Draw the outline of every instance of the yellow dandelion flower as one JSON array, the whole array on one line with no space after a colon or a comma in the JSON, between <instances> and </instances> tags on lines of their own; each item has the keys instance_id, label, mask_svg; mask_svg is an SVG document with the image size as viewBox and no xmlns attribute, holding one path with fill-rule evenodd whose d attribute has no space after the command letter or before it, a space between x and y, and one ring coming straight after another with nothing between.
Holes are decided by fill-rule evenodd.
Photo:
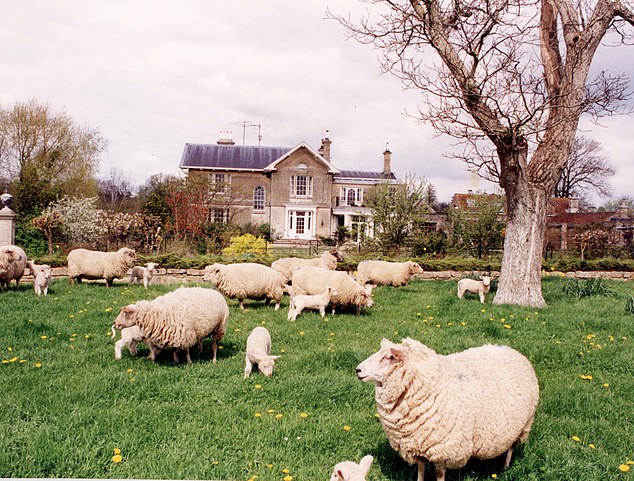
<instances>
[{"instance_id":1,"label":"yellow dandelion flower","mask_svg":"<svg viewBox=\"0 0 634 481\"><path fill-rule=\"evenodd\" d=\"M105 312L109 312L108 313L112 311L114 309L111 307L109 307L105 309Z\"/></svg>"},{"instance_id":2,"label":"yellow dandelion flower","mask_svg":"<svg viewBox=\"0 0 634 481\"><path fill-rule=\"evenodd\" d=\"M72 314L68 316L70 317L68 318L74 318L75 317L74 314Z\"/></svg>"},{"instance_id":3,"label":"yellow dandelion flower","mask_svg":"<svg viewBox=\"0 0 634 481\"><path fill-rule=\"evenodd\" d=\"M344 425L343 428L343 430L348 431L352 430L351 429L351 427L347 425Z\"/></svg>"},{"instance_id":4,"label":"yellow dandelion flower","mask_svg":"<svg viewBox=\"0 0 634 481\"><path fill-rule=\"evenodd\" d=\"M275 418L279 419L283 417L283 414L279 413L275 415Z\"/></svg>"},{"instance_id":5,"label":"yellow dandelion flower","mask_svg":"<svg viewBox=\"0 0 634 481\"><path fill-rule=\"evenodd\" d=\"M113 450L113 454L118 455L116 454L121 454L121 450L119 448L115 447Z\"/></svg>"},{"instance_id":6,"label":"yellow dandelion flower","mask_svg":"<svg viewBox=\"0 0 634 481\"><path fill-rule=\"evenodd\" d=\"M14 357L10 359L9 362L13 363L17 361L18 359L18 357Z\"/></svg>"},{"instance_id":7,"label":"yellow dandelion flower","mask_svg":"<svg viewBox=\"0 0 634 481\"><path fill-rule=\"evenodd\" d=\"M268 409L267 412L267 413L271 414L272 413L276 411L272 409Z\"/></svg>"},{"instance_id":8,"label":"yellow dandelion flower","mask_svg":"<svg viewBox=\"0 0 634 481\"><path fill-rule=\"evenodd\" d=\"M306 418L310 415L308 413L302 412L301 414L300 412L300 417L302 418Z\"/></svg>"},{"instance_id":9,"label":"yellow dandelion flower","mask_svg":"<svg viewBox=\"0 0 634 481\"><path fill-rule=\"evenodd\" d=\"M623 472L628 472L630 470L630 466L626 464L622 464L619 466L619 470Z\"/></svg>"},{"instance_id":10,"label":"yellow dandelion flower","mask_svg":"<svg viewBox=\"0 0 634 481\"><path fill-rule=\"evenodd\" d=\"M129 381L130 382L132 383L135 382L135 378L130 378Z\"/></svg>"},{"instance_id":11,"label":"yellow dandelion flower","mask_svg":"<svg viewBox=\"0 0 634 481\"><path fill-rule=\"evenodd\" d=\"M118 464L122 462L122 457L120 454L116 454L112 456L112 462Z\"/></svg>"},{"instance_id":12,"label":"yellow dandelion flower","mask_svg":"<svg viewBox=\"0 0 634 481\"><path fill-rule=\"evenodd\" d=\"M285 349L280 349L280 353L285 353Z\"/></svg>"},{"instance_id":13,"label":"yellow dandelion flower","mask_svg":"<svg viewBox=\"0 0 634 481\"><path fill-rule=\"evenodd\" d=\"M18 362L23 363L29 362L27 360L23 359Z\"/></svg>"},{"instance_id":14,"label":"yellow dandelion flower","mask_svg":"<svg viewBox=\"0 0 634 481\"><path fill-rule=\"evenodd\" d=\"M14 351L13 350L13 348L11 347L7 347L7 351L10 352Z\"/></svg>"},{"instance_id":15,"label":"yellow dandelion flower","mask_svg":"<svg viewBox=\"0 0 634 481\"><path fill-rule=\"evenodd\" d=\"M306 334L305 333L304 331L300 331L299 334L300 335L302 336Z\"/></svg>"},{"instance_id":16,"label":"yellow dandelion flower","mask_svg":"<svg viewBox=\"0 0 634 481\"><path fill-rule=\"evenodd\" d=\"M481 312L484 313L486 312L486 309L481 309Z\"/></svg>"},{"instance_id":17,"label":"yellow dandelion flower","mask_svg":"<svg viewBox=\"0 0 634 481\"><path fill-rule=\"evenodd\" d=\"M592 449L596 449L596 447L593 443L589 443L589 444L588 446Z\"/></svg>"},{"instance_id":18,"label":"yellow dandelion flower","mask_svg":"<svg viewBox=\"0 0 634 481\"><path fill-rule=\"evenodd\" d=\"M603 387L608 388L609 386L609 384L608 383L604 383L603 386Z\"/></svg>"},{"instance_id":19,"label":"yellow dandelion flower","mask_svg":"<svg viewBox=\"0 0 634 481\"><path fill-rule=\"evenodd\" d=\"M629 460L625 463L628 465L634 465L634 461Z\"/></svg>"},{"instance_id":20,"label":"yellow dandelion flower","mask_svg":"<svg viewBox=\"0 0 634 481\"><path fill-rule=\"evenodd\" d=\"M130 368L129 368L125 371L128 373L132 373L134 371Z\"/></svg>"},{"instance_id":21,"label":"yellow dandelion flower","mask_svg":"<svg viewBox=\"0 0 634 481\"><path fill-rule=\"evenodd\" d=\"M45 335L43 335L39 337L43 340L47 339L47 336Z\"/></svg>"},{"instance_id":22,"label":"yellow dandelion flower","mask_svg":"<svg viewBox=\"0 0 634 481\"><path fill-rule=\"evenodd\" d=\"M430 305L426 305L426 308L429 309L433 306Z\"/></svg>"},{"instance_id":23,"label":"yellow dandelion flower","mask_svg":"<svg viewBox=\"0 0 634 481\"><path fill-rule=\"evenodd\" d=\"M270 463L265 466L270 469L274 468L273 467L273 464L270 464Z\"/></svg>"},{"instance_id":24,"label":"yellow dandelion flower","mask_svg":"<svg viewBox=\"0 0 634 481\"><path fill-rule=\"evenodd\" d=\"M280 471L285 474L291 473L289 472L291 471L287 468L285 468Z\"/></svg>"},{"instance_id":25,"label":"yellow dandelion flower","mask_svg":"<svg viewBox=\"0 0 634 481\"><path fill-rule=\"evenodd\" d=\"M41 368L42 366L42 364L40 363L36 363L35 366L37 368Z\"/></svg>"},{"instance_id":26,"label":"yellow dandelion flower","mask_svg":"<svg viewBox=\"0 0 634 481\"><path fill-rule=\"evenodd\" d=\"M580 375L580 378L584 380L592 380L592 376L590 375Z\"/></svg>"},{"instance_id":27,"label":"yellow dandelion flower","mask_svg":"<svg viewBox=\"0 0 634 481\"><path fill-rule=\"evenodd\" d=\"M504 327L506 329L511 329L511 325L508 324L504 324L503 328Z\"/></svg>"},{"instance_id":28,"label":"yellow dandelion flower","mask_svg":"<svg viewBox=\"0 0 634 481\"><path fill-rule=\"evenodd\" d=\"M257 412L253 415L257 418L261 418L262 414L261 416L261 413Z\"/></svg>"},{"instance_id":29,"label":"yellow dandelion flower","mask_svg":"<svg viewBox=\"0 0 634 481\"><path fill-rule=\"evenodd\" d=\"M571 437L572 440L576 442L579 442L580 440L581 439L577 436L575 435Z\"/></svg>"},{"instance_id":30,"label":"yellow dandelion flower","mask_svg":"<svg viewBox=\"0 0 634 481\"><path fill-rule=\"evenodd\" d=\"M253 387L256 389L261 389L262 387L262 385L258 384L257 384Z\"/></svg>"},{"instance_id":31,"label":"yellow dandelion flower","mask_svg":"<svg viewBox=\"0 0 634 481\"><path fill-rule=\"evenodd\" d=\"M416 316L420 317L422 315L419 311L418 313L417 311Z\"/></svg>"},{"instance_id":32,"label":"yellow dandelion flower","mask_svg":"<svg viewBox=\"0 0 634 481\"><path fill-rule=\"evenodd\" d=\"M497 474L494 473L490 476L494 479L497 479Z\"/></svg>"},{"instance_id":33,"label":"yellow dandelion flower","mask_svg":"<svg viewBox=\"0 0 634 481\"><path fill-rule=\"evenodd\" d=\"M461 326L466 326L466 322L463 321L461 322L460 323Z\"/></svg>"},{"instance_id":34,"label":"yellow dandelion flower","mask_svg":"<svg viewBox=\"0 0 634 481\"><path fill-rule=\"evenodd\" d=\"M293 477L289 475L288 475L283 478L283 481L292 481L293 479Z\"/></svg>"}]
</instances>

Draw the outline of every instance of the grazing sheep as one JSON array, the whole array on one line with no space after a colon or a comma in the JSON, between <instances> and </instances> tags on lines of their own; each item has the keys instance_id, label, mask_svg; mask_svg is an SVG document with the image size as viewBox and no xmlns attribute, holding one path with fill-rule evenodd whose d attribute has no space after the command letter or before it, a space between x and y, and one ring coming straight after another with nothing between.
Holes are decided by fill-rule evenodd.
<instances>
[{"instance_id":1,"label":"grazing sheep","mask_svg":"<svg viewBox=\"0 0 634 481\"><path fill-rule=\"evenodd\" d=\"M140 266L136 266L132 268L130 276L129 285L134 284L140 283L142 281L145 288L147 289L151 282L157 266L157 264L152 262L148 262L145 267Z\"/></svg>"},{"instance_id":2,"label":"grazing sheep","mask_svg":"<svg viewBox=\"0 0 634 481\"><path fill-rule=\"evenodd\" d=\"M139 326L134 325L132 326L121 329L121 339L115 343L115 359L120 360L122 356L122 347L127 346L130 353L133 357L137 355L137 344L138 342L149 344L149 342ZM116 336L115 326L114 323L111 327L112 336L113 340Z\"/></svg>"},{"instance_id":3,"label":"grazing sheep","mask_svg":"<svg viewBox=\"0 0 634 481\"><path fill-rule=\"evenodd\" d=\"M287 319L291 321L295 321L298 315L301 314L304 309L318 309L322 318L325 316L325 310L329 303L332 296L337 294L337 291L328 286L327 285L325 290L322 294L310 295L301 295L291 296L291 297Z\"/></svg>"},{"instance_id":4,"label":"grazing sheep","mask_svg":"<svg viewBox=\"0 0 634 481\"><path fill-rule=\"evenodd\" d=\"M331 297L330 302L332 306L332 313L334 314L336 306L346 306L350 305L355 306L359 315L362 308L373 306L373 301L371 295L372 288L363 286L353 279L353 277L344 272L333 271L316 267L302 267L294 272L292 279L292 287L296 295L307 294L319 294L323 293L327 286L331 286L337 293Z\"/></svg>"},{"instance_id":5,"label":"grazing sheep","mask_svg":"<svg viewBox=\"0 0 634 481\"><path fill-rule=\"evenodd\" d=\"M362 284L371 283L378 285L391 285L396 287L406 285L413 275L422 273L424 271L419 264L413 261L401 262L400 263L374 260L365 260L358 263L356 278L358 282Z\"/></svg>"},{"instance_id":6,"label":"grazing sheep","mask_svg":"<svg viewBox=\"0 0 634 481\"><path fill-rule=\"evenodd\" d=\"M52 275L52 270L51 266L47 265L36 265L31 261L27 261L27 265L34 279L33 284L34 290L37 296L43 295L48 295L48 289L50 286Z\"/></svg>"},{"instance_id":7,"label":"grazing sheep","mask_svg":"<svg viewBox=\"0 0 634 481\"><path fill-rule=\"evenodd\" d=\"M286 284L292 279L293 272L298 268L308 266L318 267L331 270L335 270L338 262L340 262L344 260L343 256L335 249L330 250L325 252L319 257L308 259L299 258L295 257L281 258L275 261L271 264L271 268L281 273Z\"/></svg>"},{"instance_id":8,"label":"grazing sheep","mask_svg":"<svg viewBox=\"0 0 634 481\"><path fill-rule=\"evenodd\" d=\"M109 252L93 251L85 249L75 249L69 252L67 258L69 279L71 284L76 280L80 284L83 278L90 279L105 279L108 287L112 285L114 279L124 277L128 270L133 266L136 261L136 254L134 250L124 247L115 252Z\"/></svg>"},{"instance_id":9,"label":"grazing sheep","mask_svg":"<svg viewBox=\"0 0 634 481\"><path fill-rule=\"evenodd\" d=\"M210 282L223 294L228 297L237 299L240 304L240 308L244 310L243 300L248 299L260 299L265 298L267 303L271 300L276 301L275 310L279 309L281 300L283 296L285 283L281 275L270 267L255 263L241 263L228 265L218 264L206 265L203 280Z\"/></svg>"},{"instance_id":10,"label":"grazing sheep","mask_svg":"<svg viewBox=\"0 0 634 481\"><path fill-rule=\"evenodd\" d=\"M366 481L366 477L374 458L370 455L366 455L361 460L359 464L349 461L344 461L339 463L334 466L330 481Z\"/></svg>"},{"instance_id":11,"label":"grazing sheep","mask_svg":"<svg viewBox=\"0 0 634 481\"><path fill-rule=\"evenodd\" d=\"M448 355L441 355L413 339L405 338L400 345L383 339L380 350L357 366L356 370L359 380L375 382L375 397L380 420L390 444L407 463L418 465L418 480L423 481L426 462L434 463L438 481L445 481L445 470L463 467L471 458L492 459L506 453L505 468L509 465L514 445L527 440L535 414L539 398L539 387L535 373L529 361L520 353L507 346L487 345Z\"/></svg>"},{"instance_id":12,"label":"grazing sheep","mask_svg":"<svg viewBox=\"0 0 634 481\"><path fill-rule=\"evenodd\" d=\"M16 287L19 287L19 282L23 275L27 264L27 256L23 249L14 245L7 245L0 247L0 290L6 287L8 288L11 280L16 280Z\"/></svg>"},{"instance_id":13,"label":"grazing sheep","mask_svg":"<svg viewBox=\"0 0 634 481\"><path fill-rule=\"evenodd\" d=\"M123 307L114 322L115 327L121 329L136 325L143 331L150 345L150 357L153 361L162 348L170 347L174 349L174 362L178 363L178 350L185 350L188 364L191 364L189 349L196 343L201 350L203 338L212 336L212 361L216 362L218 343L225 335L229 311L225 298L215 290L199 287L181 287L172 292L156 298L152 301L145 300Z\"/></svg>"},{"instance_id":14,"label":"grazing sheep","mask_svg":"<svg viewBox=\"0 0 634 481\"><path fill-rule=\"evenodd\" d=\"M246 348L244 378L248 378L252 371L253 364L257 364L259 372L268 377L272 377L275 361L281 356L275 355L270 355L271 345L271 339L269 331L261 325L254 328L247 338Z\"/></svg>"},{"instance_id":15,"label":"grazing sheep","mask_svg":"<svg viewBox=\"0 0 634 481\"><path fill-rule=\"evenodd\" d=\"M486 294L490 291L491 276L482 276L480 281L472 279L462 279L458 282L458 286L457 295L461 300L466 292L477 294L479 295L480 302L484 305Z\"/></svg>"}]
</instances>

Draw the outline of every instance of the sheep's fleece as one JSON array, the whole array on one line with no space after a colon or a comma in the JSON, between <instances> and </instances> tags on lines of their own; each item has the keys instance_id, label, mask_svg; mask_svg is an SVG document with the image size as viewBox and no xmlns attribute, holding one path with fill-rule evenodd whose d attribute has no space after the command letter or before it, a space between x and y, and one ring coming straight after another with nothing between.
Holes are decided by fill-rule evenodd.
<instances>
[{"instance_id":1,"label":"sheep's fleece","mask_svg":"<svg viewBox=\"0 0 634 481\"><path fill-rule=\"evenodd\" d=\"M27 256L23 249L14 245L6 245L0 247L0 287L8 287L11 280L15 279L16 282L16 286L19 286L19 282L23 275L27 264Z\"/></svg>"},{"instance_id":2,"label":"sheep's fleece","mask_svg":"<svg viewBox=\"0 0 634 481\"><path fill-rule=\"evenodd\" d=\"M142 300L122 308L114 323L116 328L121 329L137 324L151 343L161 349L168 347L187 350L207 337L212 336L213 340L212 347L214 362L216 358L217 343L224 337L226 330L226 325L229 314L228 306L222 294L212 289L197 287L180 287L174 291L158 297L151 301Z\"/></svg>"},{"instance_id":3,"label":"sheep's fleece","mask_svg":"<svg viewBox=\"0 0 634 481\"><path fill-rule=\"evenodd\" d=\"M134 250L124 247L115 252L109 252L93 251L85 249L75 249L69 252L67 257L68 269L68 273L71 283L75 278L79 283L83 278L92 279L105 279L108 286L112 285L113 279L124 277L129 269L133 266L136 261L136 254Z\"/></svg>"},{"instance_id":4,"label":"sheep's fleece","mask_svg":"<svg viewBox=\"0 0 634 481\"><path fill-rule=\"evenodd\" d=\"M326 251L319 257L308 259L294 257L282 258L275 261L271 264L271 268L279 272L283 276L285 283L290 281L295 270L302 267L310 266L333 270L337 269L337 263L344 260L342 255L335 249L331 249L330 251Z\"/></svg>"},{"instance_id":5,"label":"sheep's fleece","mask_svg":"<svg viewBox=\"0 0 634 481\"><path fill-rule=\"evenodd\" d=\"M425 461L434 462L438 479L444 480L445 468L461 468L471 458L490 459L507 452L506 463L510 462L510 455L515 444L526 440L531 428L539 398L538 381L530 362L520 353L507 346L487 345L448 355L439 354L415 340L406 338L399 345L383 339L381 349L357 366L358 379L375 382L375 397L381 422L391 446L410 464L418 463L420 481L424 472Z\"/></svg>"},{"instance_id":6,"label":"sheep's fleece","mask_svg":"<svg viewBox=\"0 0 634 481\"><path fill-rule=\"evenodd\" d=\"M420 265L413 261L399 262L392 262L373 260L364 260L359 263L357 269L357 279L359 283L364 284L369 282L378 285L391 285L396 287L406 285L409 281L412 275L423 273L423 270Z\"/></svg>"}]
</instances>

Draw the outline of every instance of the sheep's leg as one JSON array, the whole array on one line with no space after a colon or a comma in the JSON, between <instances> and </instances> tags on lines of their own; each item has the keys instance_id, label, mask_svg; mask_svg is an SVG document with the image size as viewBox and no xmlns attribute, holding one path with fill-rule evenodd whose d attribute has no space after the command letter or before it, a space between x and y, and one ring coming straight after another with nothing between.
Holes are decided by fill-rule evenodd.
<instances>
[{"instance_id":1,"label":"sheep's leg","mask_svg":"<svg viewBox=\"0 0 634 481\"><path fill-rule=\"evenodd\" d=\"M249 359L248 356L245 356L245 362L244 379L247 379L250 375L252 371L252 364Z\"/></svg>"},{"instance_id":2,"label":"sheep's leg","mask_svg":"<svg viewBox=\"0 0 634 481\"><path fill-rule=\"evenodd\" d=\"M198 354L200 354L202 353L203 345L202 340L199 340L197 344Z\"/></svg>"},{"instance_id":3,"label":"sheep's leg","mask_svg":"<svg viewBox=\"0 0 634 481\"><path fill-rule=\"evenodd\" d=\"M137 341L135 340L131 340L128 345L128 349L130 353L132 356L136 356L137 354Z\"/></svg>"},{"instance_id":4,"label":"sheep's leg","mask_svg":"<svg viewBox=\"0 0 634 481\"><path fill-rule=\"evenodd\" d=\"M161 348L158 347L151 343L148 343L149 345L150 350L149 359L156 362L156 358L161 351Z\"/></svg>"},{"instance_id":5,"label":"sheep's leg","mask_svg":"<svg viewBox=\"0 0 634 481\"><path fill-rule=\"evenodd\" d=\"M503 468L505 469L509 467L511 460L514 446L511 446L507 452L506 453L505 460Z\"/></svg>"},{"instance_id":6,"label":"sheep's leg","mask_svg":"<svg viewBox=\"0 0 634 481\"><path fill-rule=\"evenodd\" d=\"M107 287L111 287L113 283L113 279L106 279L106 283Z\"/></svg>"},{"instance_id":7,"label":"sheep's leg","mask_svg":"<svg viewBox=\"0 0 634 481\"><path fill-rule=\"evenodd\" d=\"M322 318L325 317L325 307L327 306L320 306L319 309L320 314Z\"/></svg>"},{"instance_id":8,"label":"sheep's leg","mask_svg":"<svg viewBox=\"0 0 634 481\"><path fill-rule=\"evenodd\" d=\"M173 356L173 360L174 364L179 364L178 349L174 348L172 350Z\"/></svg>"},{"instance_id":9,"label":"sheep's leg","mask_svg":"<svg viewBox=\"0 0 634 481\"><path fill-rule=\"evenodd\" d=\"M418 473L417 477L417 481L424 481L426 465L426 461L424 460L417 460Z\"/></svg>"},{"instance_id":10,"label":"sheep's leg","mask_svg":"<svg viewBox=\"0 0 634 481\"><path fill-rule=\"evenodd\" d=\"M239 301L240 309L244 311L245 309L243 301L243 299L239 299Z\"/></svg>"},{"instance_id":11,"label":"sheep's leg","mask_svg":"<svg viewBox=\"0 0 634 481\"><path fill-rule=\"evenodd\" d=\"M481 304L484 304L485 297L484 293L480 292L479 295L480 300Z\"/></svg>"},{"instance_id":12,"label":"sheep's leg","mask_svg":"<svg viewBox=\"0 0 634 481\"><path fill-rule=\"evenodd\" d=\"M435 467L436 477L436 481L445 481L445 475L446 469L445 467L436 465Z\"/></svg>"},{"instance_id":13,"label":"sheep's leg","mask_svg":"<svg viewBox=\"0 0 634 481\"><path fill-rule=\"evenodd\" d=\"M275 310L275 311L279 310L280 306L280 302L282 301L276 301Z\"/></svg>"},{"instance_id":14,"label":"sheep's leg","mask_svg":"<svg viewBox=\"0 0 634 481\"><path fill-rule=\"evenodd\" d=\"M215 337L213 338L212 339L212 362L215 363L217 362L216 355L217 357L218 343L218 342Z\"/></svg>"},{"instance_id":15,"label":"sheep's leg","mask_svg":"<svg viewBox=\"0 0 634 481\"><path fill-rule=\"evenodd\" d=\"M192 364L192 361L190 355L190 351L188 347L187 349L185 349L187 364L190 365Z\"/></svg>"},{"instance_id":16,"label":"sheep's leg","mask_svg":"<svg viewBox=\"0 0 634 481\"><path fill-rule=\"evenodd\" d=\"M122 357L122 348L124 344L123 339L119 339L115 344L115 359L120 360Z\"/></svg>"}]
</instances>

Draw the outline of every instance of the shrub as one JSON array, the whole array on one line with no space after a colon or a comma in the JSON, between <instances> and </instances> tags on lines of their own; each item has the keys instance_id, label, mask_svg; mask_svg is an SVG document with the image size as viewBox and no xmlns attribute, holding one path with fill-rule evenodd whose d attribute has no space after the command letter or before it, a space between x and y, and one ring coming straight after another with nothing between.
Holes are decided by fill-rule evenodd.
<instances>
[{"instance_id":1,"label":"shrub","mask_svg":"<svg viewBox=\"0 0 634 481\"><path fill-rule=\"evenodd\" d=\"M601 278L592 278L585 280L571 280L564 285L563 291L566 296L579 298L598 295L608 296L606 295L612 295L612 291L608 288L605 280Z\"/></svg>"},{"instance_id":2,"label":"shrub","mask_svg":"<svg viewBox=\"0 0 634 481\"><path fill-rule=\"evenodd\" d=\"M631 313L629 314L634 314L634 297L631 296L627 299L626 304L626 312Z\"/></svg>"},{"instance_id":3,"label":"shrub","mask_svg":"<svg viewBox=\"0 0 634 481\"><path fill-rule=\"evenodd\" d=\"M246 254L265 255L267 250L266 240L262 237L256 237L253 235L248 233L243 235L232 237L230 238L231 245L221 251L226 255L242 255Z\"/></svg>"}]
</instances>

